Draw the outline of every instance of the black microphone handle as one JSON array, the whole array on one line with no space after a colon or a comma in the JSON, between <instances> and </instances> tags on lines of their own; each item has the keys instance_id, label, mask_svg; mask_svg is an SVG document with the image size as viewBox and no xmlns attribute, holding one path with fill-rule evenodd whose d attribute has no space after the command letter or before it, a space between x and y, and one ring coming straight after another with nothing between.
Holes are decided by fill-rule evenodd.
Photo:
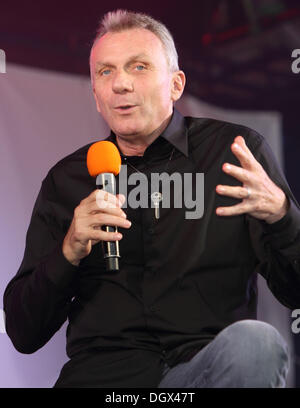
<instances>
[{"instance_id":1,"label":"black microphone handle","mask_svg":"<svg viewBox=\"0 0 300 408\"><path fill-rule=\"evenodd\" d=\"M119 241L102 241L102 246L103 250L104 258L106 262L106 271L119 271L119 260L120 256L119 249ZM113 173L102 173L97 176L96 180L96 184L98 188L108 192L115 195L116 193L116 186L115 177ZM104 226L105 231L110 232L118 232L117 226Z\"/></svg>"}]
</instances>

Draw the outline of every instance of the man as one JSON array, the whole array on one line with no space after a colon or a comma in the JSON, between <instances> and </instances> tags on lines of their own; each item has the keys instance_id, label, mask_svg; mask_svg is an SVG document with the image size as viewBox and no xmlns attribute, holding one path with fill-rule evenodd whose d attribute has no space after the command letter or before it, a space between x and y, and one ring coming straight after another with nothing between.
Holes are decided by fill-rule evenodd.
<instances>
[{"instance_id":1,"label":"man","mask_svg":"<svg viewBox=\"0 0 300 408\"><path fill-rule=\"evenodd\" d=\"M161 206L158 218L153 208L121 208L126 198L121 193L114 196L95 189L94 181L88 174L85 162L90 143L54 165L44 180L34 208L27 236L24 258L17 274L8 285L4 295L7 332L16 348L22 353L31 353L43 346L68 318L67 353L70 359L64 366L55 387L284 387L288 368L288 356L285 342L272 326L256 320L256 277L258 271L265 277L272 292L286 307L297 308L299 299L300 215L299 206L263 137L249 128L210 119L182 117L173 106L184 90L185 74L178 69L177 54L171 35L162 24L145 15L118 10L104 16L90 55L91 78L97 108L112 130L108 139L119 148L123 164L127 164L128 175L143 173L149 179L152 173L187 174L204 174L204 211L202 217L187 219L185 205L178 209L172 201L169 209ZM116 273L106 271L100 245L105 240L120 240L121 264L120 271ZM118 226L122 233L108 233L100 228L105 225ZM195 191L199 187L194 176L188 187Z\"/></svg>"}]
</instances>

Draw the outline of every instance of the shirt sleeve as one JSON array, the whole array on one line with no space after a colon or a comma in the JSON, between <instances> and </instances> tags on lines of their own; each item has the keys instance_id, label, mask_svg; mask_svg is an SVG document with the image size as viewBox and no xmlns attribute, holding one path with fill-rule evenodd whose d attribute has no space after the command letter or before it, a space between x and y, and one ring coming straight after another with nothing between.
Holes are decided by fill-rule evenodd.
<instances>
[{"instance_id":1,"label":"shirt sleeve","mask_svg":"<svg viewBox=\"0 0 300 408\"><path fill-rule=\"evenodd\" d=\"M66 320L74 293L78 268L67 261L62 252L62 245L65 233L53 213L52 205L55 200L55 193L50 172L43 182L35 203L26 237L26 242L24 256L17 274L8 284L5 291L3 300L7 333L17 350L23 353L33 353L44 345L62 325Z\"/></svg>"},{"instance_id":2,"label":"shirt sleeve","mask_svg":"<svg viewBox=\"0 0 300 408\"><path fill-rule=\"evenodd\" d=\"M250 135L257 141L256 146L252 152L274 183L280 187L285 193L288 200L288 210L285 216L273 224L269 224L262 220L259 220L247 214L246 219L249 224L250 235L252 244L259 260L257 267L257 271L266 279L268 286L276 298L285 306L291 309L299 308L300 302L300 207L290 188L282 170L279 165L271 149L265 139L254 131L250 131Z\"/></svg>"}]
</instances>

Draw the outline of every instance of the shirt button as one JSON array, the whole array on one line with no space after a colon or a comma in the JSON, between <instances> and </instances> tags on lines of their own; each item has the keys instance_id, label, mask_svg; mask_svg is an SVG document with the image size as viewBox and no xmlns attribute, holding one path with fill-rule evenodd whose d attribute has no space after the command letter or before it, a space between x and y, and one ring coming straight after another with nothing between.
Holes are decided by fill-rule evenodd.
<instances>
[{"instance_id":1,"label":"shirt button","mask_svg":"<svg viewBox=\"0 0 300 408\"><path fill-rule=\"evenodd\" d=\"M154 234L154 229L153 228L149 228L148 230L149 234Z\"/></svg>"},{"instance_id":2,"label":"shirt button","mask_svg":"<svg viewBox=\"0 0 300 408\"><path fill-rule=\"evenodd\" d=\"M298 266L299 262L298 260L295 260L293 261L296 266Z\"/></svg>"}]
</instances>

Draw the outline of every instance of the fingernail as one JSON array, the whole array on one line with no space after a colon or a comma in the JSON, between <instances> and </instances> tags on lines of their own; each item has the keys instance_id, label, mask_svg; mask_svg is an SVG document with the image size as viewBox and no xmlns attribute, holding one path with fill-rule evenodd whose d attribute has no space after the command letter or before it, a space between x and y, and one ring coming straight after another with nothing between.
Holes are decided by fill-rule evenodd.
<instances>
[{"instance_id":1,"label":"fingernail","mask_svg":"<svg viewBox=\"0 0 300 408\"><path fill-rule=\"evenodd\" d=\"M122 212L121 216L124 218L128 218L127 217L126 213Z\"/></svg>"},{"instance_id":2,"label":"fingernail","mask_svg":"<svg viewBox=\"0 0 300 408\"><path fill-rule=\"evenodd\" d=\"M240 148L240 146L236 143L233 144L234 149L239 150Z\"/></svg>"},{"instance_id":3,"label":"fingernail","mask_svg":"<svg viewBox=\"0 0 300 408\"><path fill-rule=\"evenodd\" d=\"M126 224L127 226L131 226L132 223L128 220L126 220Z\"/></svg>"},{"instance_id":4,"label":"fingernail","mask_svg":"<svg viewBox=\"0 0 300 408\"><path fill-rule=\"evenodd\" d=\"M121 233L117 233L116 237L118 240L122 239L122 234Z\"/></svg>"},{"instance_id":5,"label":"fingernail","mask_svg":"<svg viewBox=\"0 0 300 408\"><path fill-rule=\"evenodd\" d=\"M225 164L224 168L225 166L225 170L230 170L231 168L230 164Z\"/></svg>"}]
</instances>

